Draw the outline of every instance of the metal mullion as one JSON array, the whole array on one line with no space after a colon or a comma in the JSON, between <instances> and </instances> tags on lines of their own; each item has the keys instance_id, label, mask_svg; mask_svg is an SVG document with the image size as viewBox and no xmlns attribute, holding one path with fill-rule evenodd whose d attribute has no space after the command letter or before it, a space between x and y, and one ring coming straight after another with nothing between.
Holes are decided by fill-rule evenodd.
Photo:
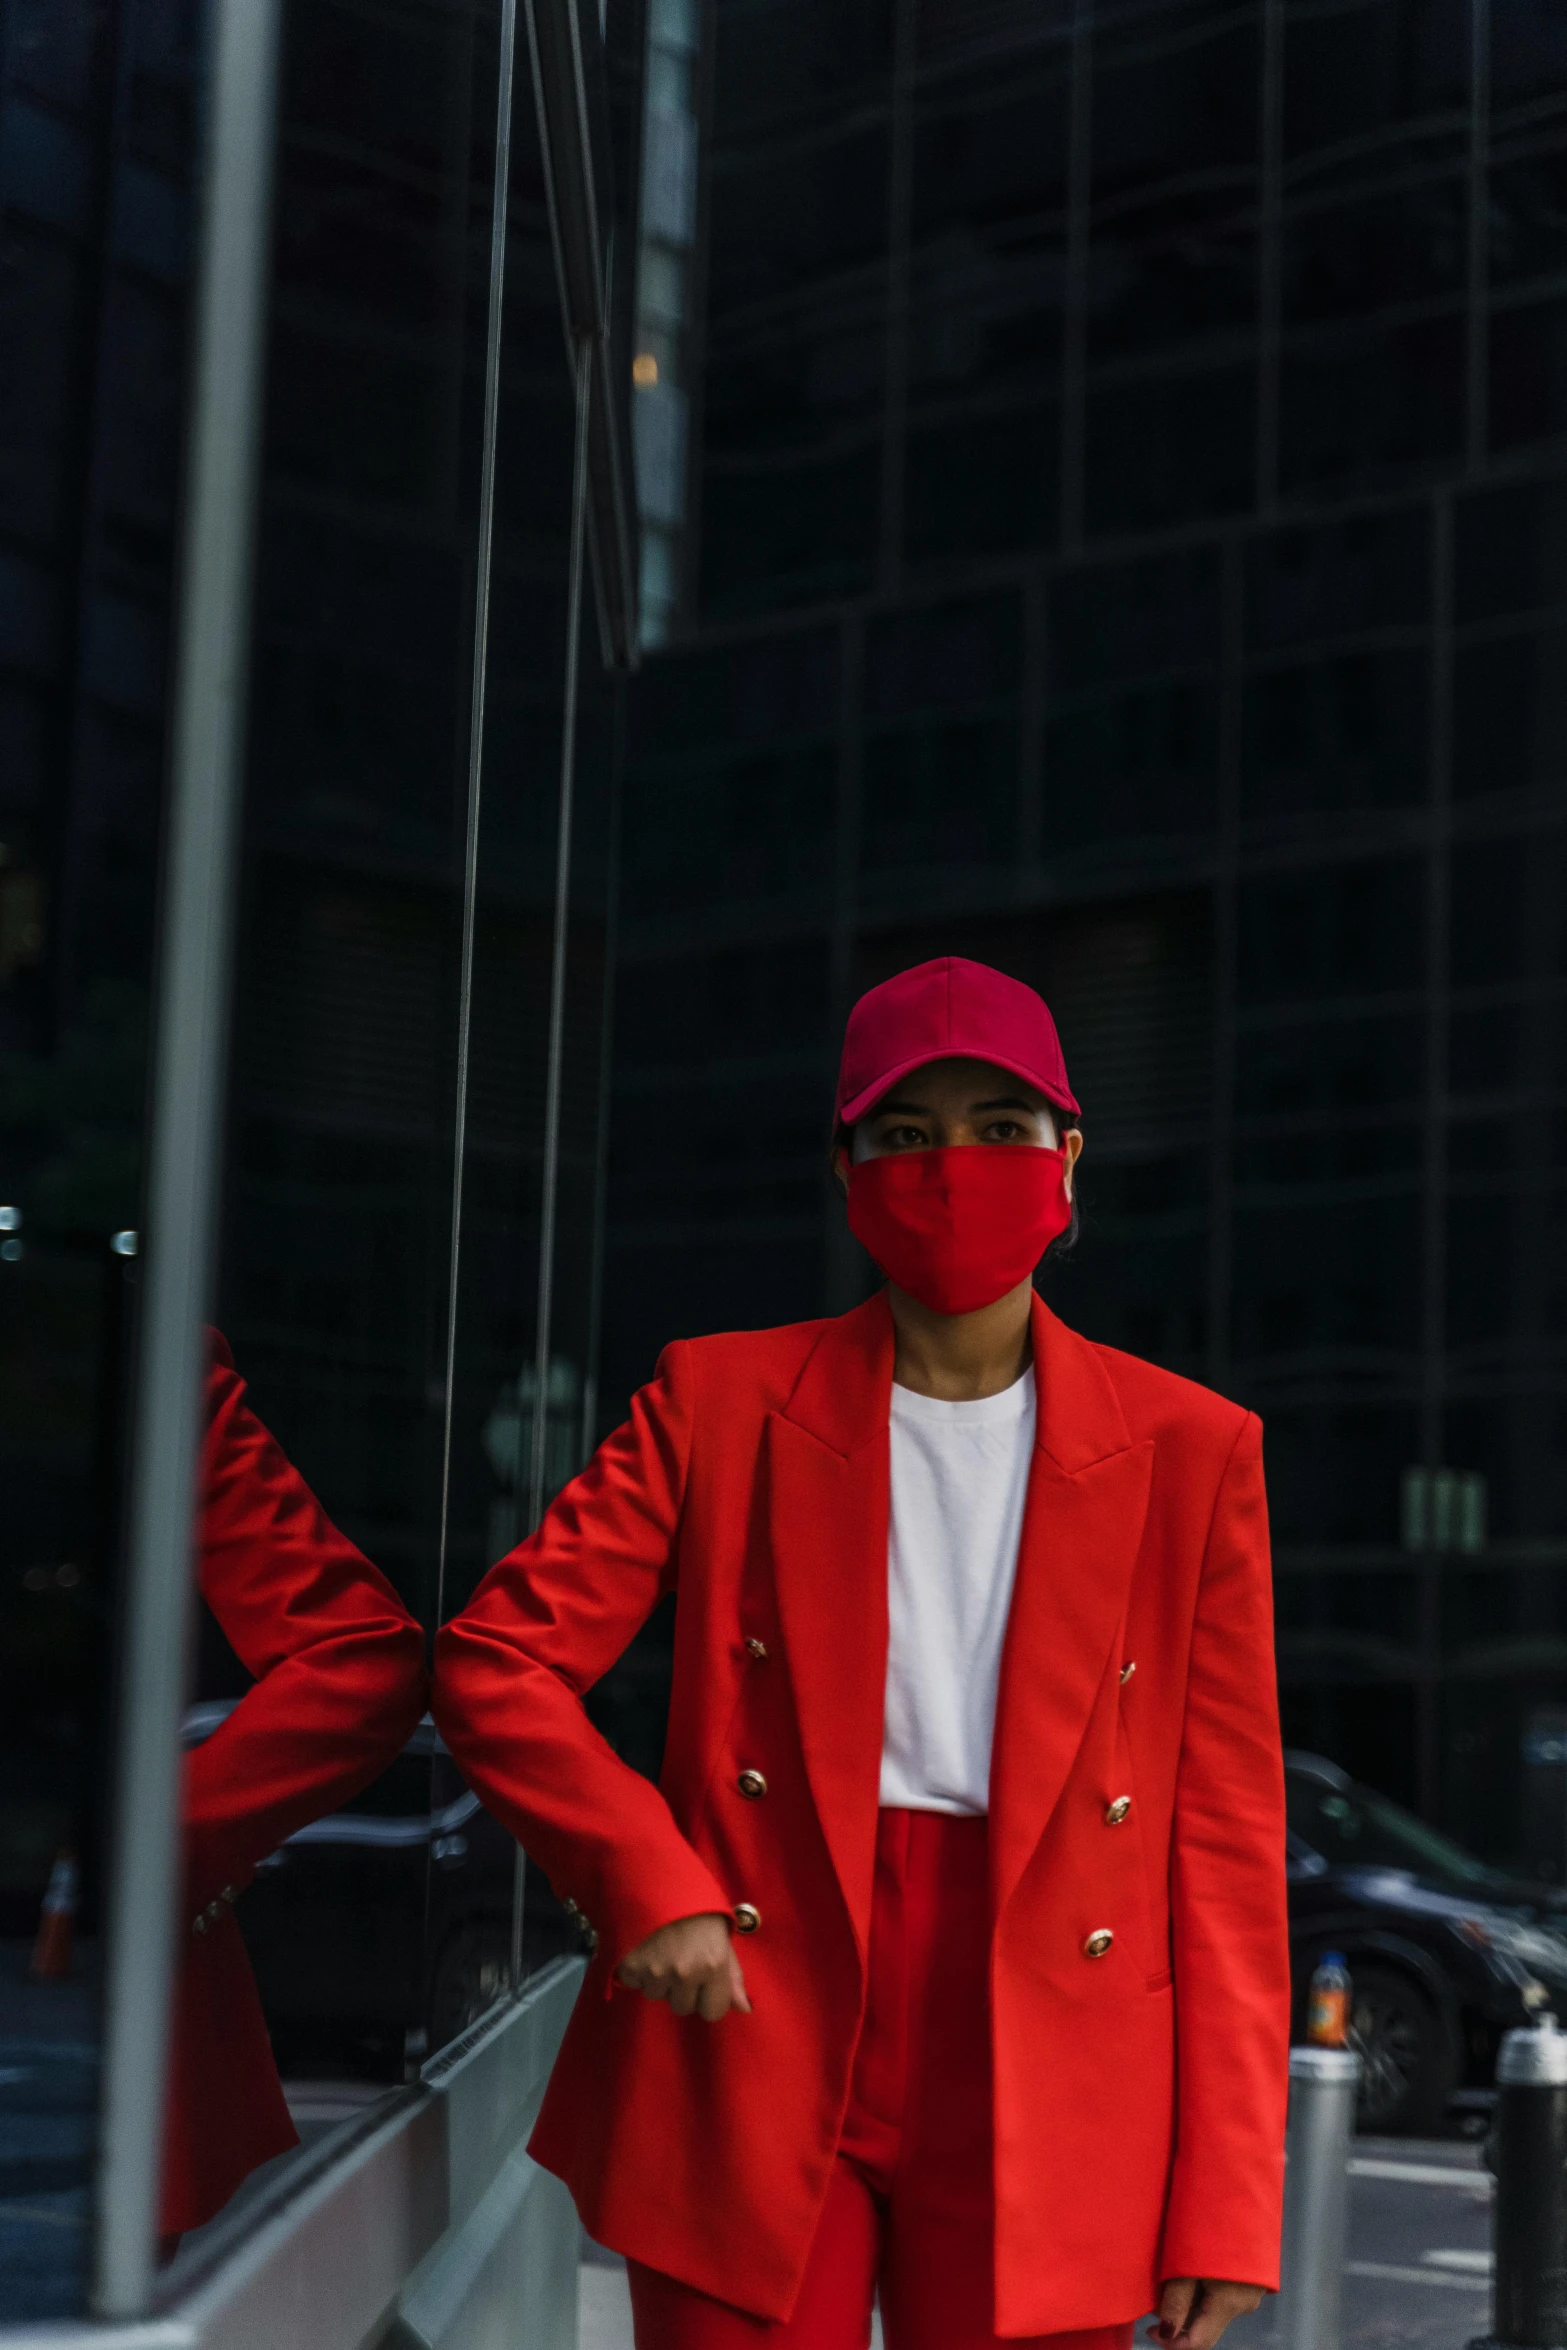
<instances>
[{"instance_id":1,"label":"metal mullion","mask_svg":"<svg viewBox=\"0 0 1567 2350\"><path fill-rule=\"evenodd\" d=\"M204 1321L208 1312L217 1203L234 874L243 756L255 495L260 443L281 0L213 0L193 360L150 1122L145 1255L121 1641L115 1817L107 1903L108 1951L91 2306L103 2318L133 2318L147 2308L154 2276L180 1870L179 1765L196 1555Z\"/></svg>"},{"instance_id":2,"label":"metal mullion","mask_svg":"<svg viewBox=\"0 0 1567 2350\"><path fill-rule=\"evenodd\" d=\"M902 574L903 561L910 312L913 115L914 111L915 0L895 0L894 49L890 98L891 105L888 239L884 365L879 574L883 594L895 593Z\"/></svg>"},{"instance_id":3,"label":"metal mullion","mask_svg":"<svg viewBox=\"0 0 1567 2350\"><path fill-rule=\"evenodd\" d=\"M1466 455L1471 475L1485 471L1489 429L1489 330L1490 0L1471 0L1470 124L1467 283L1467 354Z\"/></svg>"},{"instance_id":4,"label":"metal mullion","mask_svg":"<svg viewBox=\"0 0 1567 2350\"><path fill-rule=\"evenodd\" d=\"M482 458L476 549L473 659L470 712L454 1122L435 1623L443 1621L448 1554L451 1471L472 1012L472 984L476 922L499 405L517 13L517 0L501 0L500 31Z\"/></svg>"},{"instance_id":5,"label":"metal mullion","mask_svg":"<svg viewBox=\"0 0 1567 2350\"><path fill-rule=\"evenodd\" d=\"M1235 1086L1238 1021L1238 903L1242 694L1244 687L1244 538L1231 532L1221 544L1219 797L1214 890L1214 1013L1209 1152L1209 1220L1206 1307L1208 1376L1221 1391L1227 1388L1232 1362Z\"/></svg>"},{"instance_id":6,"label":"metal mullion","mask_svg":"<svg viewBox=\"0 0 1567 2350\"><path fill-rule=\"evenodd\" d=\"M839 633L838 752L836 789L833 897L829 933L824 943L828 960L827 1032L823 1040L823 1061L830 1069L853 998L854 958L858 922L862 825L865 652L866 623L863 607L853 605L842 613ZM825 1201L824 1311L841 1312L859 1301L860 1256L837 1202Z\"/></svg>"},{"instance_id":7,"label":"metal mullion","mask_svg":"<svg viewBox=\"0 0 1567 2350\"><path fill-rule=\"evenodd\" d=\"M1258 240L1258 333L1255 497L1260 514L1270 515L1277 506L1280 438L1279 411L1281 379L1282 273L1282 190L1284 25L1282 0L1263 0L1261 91L1261 159Z\"/></svg>"},{"instance_id":8,"label":"metal mullion","mask_svg":"<svg viewBox=\"0 0 1567 2350\"><path fill-rule=\"evenodd\" d=\"M558 786L556 861L536 1303L535 1390L531 1431L527 1527L530 1534L543 1518L545 1498L562 1089L578 693L588 498L588 454L595 338L583 332L575 338L572 351L575 416L572 504L561 747ZM514 1991L522 1986L527 1854L519 1843L515 1857L512 1894L510 1972Z\"/></svg>"},{"instance_id":9,"label":"metal mullion","mask_svg":"<svg viewBox=\"0 0 1567 2350\"><path fill-rule=\"evenodd\" d=\"M1042 567L1032 571L1022 586L1023 647L1018 794L1018 862L1021 900L1028 902L1038 895L1047 810L1045 804L1049 677L1048 663L1049 578Z\"/></svg>"},{"instance_id":10,"label":"metal mullion","mask_svg":"<svg viewBox=\"0 0 1567 2350\"><path fill-rule=\"evenodd\" d=\"M574 353L575 434L566 649L558 797L556 863L538 1271L535 1362L537 1385L531 1438L528 1523L530 1532L540 1522L545 1503L547 1395L551 1342L567 973L576 734L587 497L587 447L591 402L592 337L579 336Z\"/></svg>"},{"instance_id":11,"label":"metal mullion","mask_svg":"<svg viewBox=\"0 0 1567 2350\"><path fill-rule=\"evenodd\" d=\"M1427 1032L1423 1170L1420 1460L1429 1472L1440 1466L1444 1448L1447 1223L1446 1114L1450 1008L1452 691L1454 588L1454 518L1451 494L1438 493L1432 503L1431 762L1426 899ZM1417 1691L1417 1778L1420 1808L1431 1819L1440 1814L1441 1559L1428 1554L1421 1573L1419 1601L1420 1676Z\"/></svg>"},{"instance_id":12,"label":"metal mullion","mask_svg":"<svg viewBox=\"0 0 1567 2350\"><path fill-rule=\"evenodd\" d=\"M1086 415L1087 294L1091 184L1093 0L1076 0L1071 37L1066 249L1064 295L1060 461L1060 541L1069 556L1080 549L1083 534Z\"/></svg>"}]
</instances>

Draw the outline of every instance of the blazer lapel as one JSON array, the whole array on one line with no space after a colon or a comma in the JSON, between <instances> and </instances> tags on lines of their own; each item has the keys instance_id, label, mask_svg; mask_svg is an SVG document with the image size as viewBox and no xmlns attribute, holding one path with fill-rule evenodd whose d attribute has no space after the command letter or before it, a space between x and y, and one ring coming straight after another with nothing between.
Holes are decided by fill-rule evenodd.
<instances>
[{"instance_id":1,"label":"blazer lapel","mask_svg":"<svg viewBox=\"0 0 1567 2350\"><path fill-rule=\"evenodd\" d=\"M883 1729L888 1622L889 1417L894 1335L885 1296L880 1295L824 1327L788 1404L767 1422L769 1535L782 1628L809 1784L863 1957L868 1948Z\"/></svg>"},{"instance_id":2,"label":"blazer lapel","mask_svg":"<svg viewBox=\"0 0 1567 2350\"><path fill-rule=\"evenodd\" d=\"M1119 1666L1117 1644L1146 1513L1153 1452L1152 1442L1132 1443L1112 1384L1094 1349L1070 1331L1036 1298L1032 1316L1038 1398L1036 1439L1001 1673L991 1775L991 1861L994 1913L998 1921L1060 1798L1106 1672Z\"/></svg>"}]
</instances>

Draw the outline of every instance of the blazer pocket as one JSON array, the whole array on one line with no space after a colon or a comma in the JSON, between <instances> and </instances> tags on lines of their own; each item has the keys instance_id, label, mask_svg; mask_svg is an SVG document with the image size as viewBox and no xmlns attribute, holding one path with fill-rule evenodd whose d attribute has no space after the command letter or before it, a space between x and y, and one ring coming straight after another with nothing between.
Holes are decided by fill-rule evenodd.
<instances>
[{"instance_id":1,"label":"blazer pocket","mask_svg":"<svg viewBox=\"0 0 1567 2350\"><path fill-rule=\"evenodd\" d=\"M1157 1993L1173 1987L1173 1967L1167 1966L1161 1970L1148 1975L1145 1979L1146 1988L1149 1993Z\"/></svg>"}]
</instances>

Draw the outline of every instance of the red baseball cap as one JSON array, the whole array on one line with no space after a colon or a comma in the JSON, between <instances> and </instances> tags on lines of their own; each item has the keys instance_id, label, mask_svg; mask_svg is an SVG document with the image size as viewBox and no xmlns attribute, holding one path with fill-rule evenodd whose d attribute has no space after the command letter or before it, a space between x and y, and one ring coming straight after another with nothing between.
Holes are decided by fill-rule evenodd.
<instances>
[{"instance_id":1,"label":"red baseball cap","mask_svg":"<svg viewBox=\"0 0 1567 2350\"><path fill-rule=\"evenodd\" d=\"M847 1025L835 1101L835 1123L852 1124L901 1076L936 1059L971 1058L993 1064L1026 1081L1055 1105L1076 1115L1080 1107L1070 1089L1058 1034L1050 1011L1035 989L995 969L961 957L942 957L918 965L870 989L853 1007Z\"/></svg>"}]
</instances>

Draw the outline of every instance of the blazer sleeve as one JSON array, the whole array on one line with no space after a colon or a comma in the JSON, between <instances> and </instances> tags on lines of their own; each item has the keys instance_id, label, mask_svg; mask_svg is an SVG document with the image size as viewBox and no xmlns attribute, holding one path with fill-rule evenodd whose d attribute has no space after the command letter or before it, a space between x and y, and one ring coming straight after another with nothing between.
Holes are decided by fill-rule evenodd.
<instances>
[{"instance_id":1,"label":"blazer sleeve","mask_svg":"<svg viewBox=\"0 0 1567 2350\"><path fill-rule=\"evenodd\" d=\"M1288 2076L1290 1985L1286 1899L1284 1786L1277 1706L1270 1561L1259 1420L1246 1416L1218 1488L1198 1591L1175 1805L1171 1876L1178 2094L1176 2145L1161 2255L1161 2275L1220 2278L1278 2288Z\"/></svg>"},{"instance_id":2,"label":"blazer sleeve","mask_svg":"<svg viewBox=\"0 0 1567 2350\"><path fill-rule=\"evenodd\" d=\"M225 1341L214 1331L210 1336L198 1549L200 1592L255 1684L213 1736L187 1755L184 1778L187 1891L194 1910L225 1888L244 1886L260 1861L298 1828L332 1810L371 1781L399 1751L421 1716L426 1700L423 1633L382 1574L332 1525L309 1488L252 1411Z\"/></svg>"},{"instance_id":3,"label":"blazer sleeve","mask_svg":"<svg viewBox=\"0 0 1567 2350\"><path fill-rule=\"evenodd\" d=\"M678 1342L663 1351L654 1381L634 1398L630 1417L555 1500L535 1533L490 1571L467 1607L437 1637L433 1709L440 1730L470 1783L544 1870L560 1896L575 1902L598 1933L607 1970L657 1927L683 1916L730 1912L730 1899L687 1841L658 1788L621 1760L588 1719L584 1692L614 1663L675 1579L675 1548L690 1458L693 1410L688 1350Z\"/></svg>"}]
</instances>

